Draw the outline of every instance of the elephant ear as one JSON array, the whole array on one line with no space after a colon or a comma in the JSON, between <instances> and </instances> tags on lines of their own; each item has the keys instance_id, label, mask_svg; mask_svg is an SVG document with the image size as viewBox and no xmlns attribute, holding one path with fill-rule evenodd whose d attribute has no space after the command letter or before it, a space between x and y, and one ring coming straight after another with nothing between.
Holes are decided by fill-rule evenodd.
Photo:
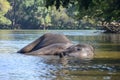
<instances>
[{"instance_id":1,"label":"elephant ear","mask_svg":"<svg viewBox=\"0 0 120 80\"><path fill-rule=\"evenodd\" d=\"M42 40L31 50L34 51L39 49L53 44L62 43L66 44L67 43L71 43L71 41L65 36L61 34L45 33L47 34L44 34Z\"/></svg>"},{"instance_id":2,"label":"elephant ear","mask_svg":"<svg viewBox=\"0 0 120 80\"><path fill-rule=\"evenodd\" d=\"M31 51L36 45L40 43L43 38L43 36L41 36L41 37L32 42L21 49L22 50L17 51L17 53L26 53L31 52Z\"/></svg>"}]
</instances>

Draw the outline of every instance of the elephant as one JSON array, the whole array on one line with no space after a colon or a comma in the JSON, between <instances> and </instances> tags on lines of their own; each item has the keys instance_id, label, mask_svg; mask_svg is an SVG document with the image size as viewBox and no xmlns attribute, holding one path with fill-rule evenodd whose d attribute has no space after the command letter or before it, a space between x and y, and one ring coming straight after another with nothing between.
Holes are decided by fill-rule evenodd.
<instances>
[{"instance_id":1,"label":"elephant","mask_svg":"<svg viewBox=\"0 0 120 80\"><path fill-rule=\"evenodd\" d=\"M94 49L92 45L88 44L77 44L71 43L73 42L69 40L65 35L61 34L49 33L47 33L43 35L34 41L24 47L20 50L17 52L20 53L31 55L58 55L61 57L59 58L66 56L68 56L77 58L82 59L92 59L94 56Z\"/></svg>"}]
</instances>

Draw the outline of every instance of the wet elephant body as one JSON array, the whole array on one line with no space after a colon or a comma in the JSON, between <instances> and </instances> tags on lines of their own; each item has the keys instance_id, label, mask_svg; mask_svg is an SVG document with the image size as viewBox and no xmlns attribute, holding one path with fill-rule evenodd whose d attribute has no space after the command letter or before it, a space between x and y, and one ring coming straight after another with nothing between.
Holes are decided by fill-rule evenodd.
<instances>
[{"instance_id":1,"label":"wet elephant body","mask_svg":"<svg viewBox=\"0 0 120 80\"><path fill-rule=\"evenodd\" d=\"M92 46L87 44L73 44L65 35L59 34L45 33L47 34L45 34L31 43L26 46L17 52L20 53L21 53L33 55L59 55L61 57L65 56L69 56L76 57L82 59L92 59L94 55L94 50Z\"/></svg>"}]
</instances>

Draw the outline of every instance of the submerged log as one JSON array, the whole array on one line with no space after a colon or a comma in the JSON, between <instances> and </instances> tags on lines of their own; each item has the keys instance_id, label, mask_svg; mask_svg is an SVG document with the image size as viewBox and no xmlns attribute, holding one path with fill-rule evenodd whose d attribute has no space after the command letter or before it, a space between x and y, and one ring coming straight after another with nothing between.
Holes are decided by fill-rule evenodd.
<instances>
[{"instance_id":1,"label":"submerged log","mask_svg":"<svg viewBox=\"0 0 120 80\"><path fill-rule=\"evenodd\" d=\"M110 33L108 32L113 33L120 33L120 22L113 22L109 23L105 22L102 24L106 31L106 33Z\"/></svg>"}]
</instances>

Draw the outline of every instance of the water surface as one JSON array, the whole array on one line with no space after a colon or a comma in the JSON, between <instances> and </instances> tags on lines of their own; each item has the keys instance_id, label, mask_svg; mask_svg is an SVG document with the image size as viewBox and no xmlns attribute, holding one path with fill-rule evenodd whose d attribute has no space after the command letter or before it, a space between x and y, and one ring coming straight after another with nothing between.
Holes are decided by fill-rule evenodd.
<instances>
[{"instance_id":1,"label":"water surface","mask_svg":"<svg viewBox=\"0 0 120 80\"><path fill-rule=\"evenodd\" d=\"M119 80L120 76L120 34L104 34L100 32L102 31L90 30L92 31L86 30L82 30L56 31L50 31L30 30L16 30L12 31L8 30L1 30L0 33L0 80ZM63 34L67 36L73 43L87 43L93 45L95 48L95 57L93 60L89 61L82 61L74 58L70 59L67 65L65 65L67 61L68 60L60 60L59 57L53 56L36 56L20 54L16 53L16 51L17 51L23 47L36 39L45 33L49 33L48 32Z\"/></svg>"}]
</instances>

